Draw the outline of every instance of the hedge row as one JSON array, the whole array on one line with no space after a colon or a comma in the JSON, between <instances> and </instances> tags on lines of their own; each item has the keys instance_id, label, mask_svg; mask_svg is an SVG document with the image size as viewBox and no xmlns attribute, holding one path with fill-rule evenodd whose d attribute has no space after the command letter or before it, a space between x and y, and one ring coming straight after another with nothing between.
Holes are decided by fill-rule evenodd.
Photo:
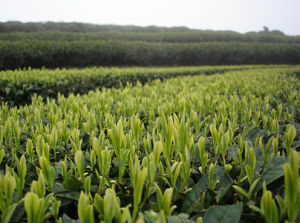
<instances>
[{"instance_id":1,"label":"hedge row","mask_svg":"<svg viewBox=\"0 0 300 223\"><path fill-rule=\"evenodd\" d=\"M300 64L300 44L274 43L217 42L185 43L158 43L127 41L70 41L72 42L62 41L24 40L19 41L0 41L0 69L11 69L29 67L39 68L44 66L49 68L64 67L106 66L169 66L180 65L184 66L191 65L228 65L251 64Z\"/></svg>"},{"instance_id":2,"label":"hedge row","mask_svg":"<svg viewBox=\"0 0 300 223\"><path fill-rule=\"evenodd\" d=\"M0 40L16 41L17 40L30 40L34 39L39 40L59 41L100 40L113 40L132 41L155 42L185 43L214 42L254 42L277 43L300 43L300 36L287 36L283 34L281 35L270 32L241 34L236 32L228 31L175 31L153 32L148 31L144 32L123 32L113 31L91 32L66 32L56 31L34 32L24 32L26 33L19 32L1 33L0 29Z\"/></svg>"}]
</instances>

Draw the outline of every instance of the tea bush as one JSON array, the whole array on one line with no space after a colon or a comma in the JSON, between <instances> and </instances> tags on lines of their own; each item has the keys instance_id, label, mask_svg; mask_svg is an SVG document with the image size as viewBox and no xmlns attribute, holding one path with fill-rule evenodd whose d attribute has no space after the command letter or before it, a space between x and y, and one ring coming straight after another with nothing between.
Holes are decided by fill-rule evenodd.
<instances>
[{"instance_id":1,"label":"tea bush","mask_svg":"<svg viewBox=\"0 0 300 223\"><path fill-rule=\"evenodd\" d=\"M155 80L144 85L137 83L134 87L129 83L117 89L104 88L81 95L70 94L67 98L59 93L57 100L51 99L44 103L41 96L34 96L32 104L17 108L3 104L0 111L0 202L1 222L130 222L254 222L295 222L299 220L300 194L299 164L300 98L300 81L294 73L296 68L280 68L276 67L239 71L232 71L225 74L203 75L171 78L165 81Z\"/></svg>"}]
</instances>

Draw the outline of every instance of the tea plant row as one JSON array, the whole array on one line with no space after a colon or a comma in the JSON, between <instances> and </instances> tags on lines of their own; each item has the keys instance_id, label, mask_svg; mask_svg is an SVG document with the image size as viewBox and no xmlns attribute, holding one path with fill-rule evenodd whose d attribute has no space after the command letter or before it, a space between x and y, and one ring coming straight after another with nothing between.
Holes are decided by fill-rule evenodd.
<instances>
[{"instance_id":1,"label":"tea plant row","mask_svg":"<svg viewBox=\"0 0 300 223\"><path fill-rule=\"evenodd\" d=\"M59 94L56 100L43 101L42 97L33 97L32 104L19 108L2 105L0 112L0 202L1 222L17 221L40 222L133 222L235 222L242 220L246 222L296 222L300 206L299 155L300 105L300 83L292 68L268 68L242 71L232 71L226 74L204 75L172 78L163 82L156 80L144 85L137 83L134 87L129 84L116 88L91 91L86 95L71 95L67 97Z\"/></svg>"},{"instance_id":2,"label":"tea plant row","mask_svg":"<svg viewBox=\"0 0 300 223\"><path fill-rule=\"evenodd\" d=\"M42 96L45 101L48 97L52 98L56 98L58 93L68 96L70 94L82 94L87 93L91 90L114 87L118 88L122 84L124 85L128 82L134 84L137 82L144 84L149 81L158 79L162 80L179 76L220 73L224 73L228 71L252 69L268 66L219 66L217 67L207 66L201 67L185 67L163 68L101 68L71 69L57 69L53 70L45 69L40 69L10 70L0 72L0 103L7 102L11 106L18 106L31 103L31 98L36 94ZM287 67L285 64L279 67Z\"/></svg>"}]
</instances>

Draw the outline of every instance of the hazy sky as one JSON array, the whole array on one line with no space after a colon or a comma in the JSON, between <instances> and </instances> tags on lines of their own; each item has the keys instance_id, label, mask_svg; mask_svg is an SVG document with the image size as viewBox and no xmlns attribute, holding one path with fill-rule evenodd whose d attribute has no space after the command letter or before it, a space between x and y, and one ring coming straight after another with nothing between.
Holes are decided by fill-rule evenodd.
<instances>
[{"instance_id":1,"label":"hazy sky","mask_svg":"<svg viewBox=\"0 0 300 223\"><path fill-rule=\"evenodd\" d=\"M221 30L232 30L240 32L255 31L261 30L264 25L269 27L271 30L276 29L280 30L287 34L294 35L300 35L300 0L0 0L0 21L18 20L23 22L34 21L46 21L83 22L101 24L137 25L144 26L152 25L163 26L186 26L190 28Z\"/></svg>"}]
</instances>

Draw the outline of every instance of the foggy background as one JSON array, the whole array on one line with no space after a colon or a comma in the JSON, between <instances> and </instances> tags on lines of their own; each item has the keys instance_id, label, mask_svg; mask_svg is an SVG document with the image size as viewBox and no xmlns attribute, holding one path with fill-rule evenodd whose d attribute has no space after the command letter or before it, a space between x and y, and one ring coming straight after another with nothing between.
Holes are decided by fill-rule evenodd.
<instances>
[{"instance_id":1,"label":"foggy background","mask_svg":"<svg viewBox=\"0 0 300 223\"><path fill-rule=\"evenodd\" d=\"M144 26L154 25L159 26L185 26L196 29L231 30L240 32L257 31L261 31L263 26L267 26L271 30L279 30L288 35L300 35L300 27L299 23L300 19L300 0L186 0L116 0L25 0L0 0L0 21L43 22L49 21L60 22L79 22L99 24L133 25Z\"/></svg>"}]
</instances>

